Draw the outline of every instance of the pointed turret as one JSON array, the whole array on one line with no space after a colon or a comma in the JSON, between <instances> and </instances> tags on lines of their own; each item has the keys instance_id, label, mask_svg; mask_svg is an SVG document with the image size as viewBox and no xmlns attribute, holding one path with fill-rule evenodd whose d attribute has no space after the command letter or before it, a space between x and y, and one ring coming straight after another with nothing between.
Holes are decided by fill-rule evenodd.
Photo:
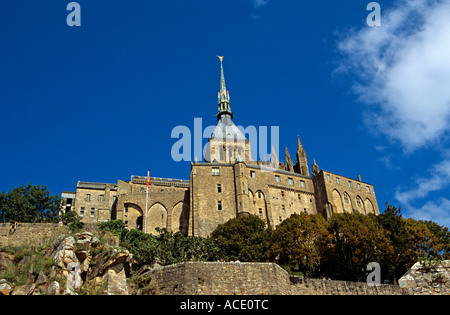
<instances>
[{"instance_id":1,"label":"pointed turret","mask_svg":"<svg viewBox=\"0 0 450 315\"><path fill-rule=\"evenodd\" d=\"M278 169L279 165L279 160L274 146L272 146L271 155L270 166L273 168Z\"/></svg>"},{"instance_id":2,"label":"pointed turret","mask_svg":"<svg viewBox=\"0 0 450 315\"><path fill-rule=\"evenodd\" d=\"M221 116L226 114L233 118L233 114L231 110L230 103L230 98L229 91L227 91L225 81L223 66L223 56L217 56L220 60L221 64L221 70L220 87L220 91L218 94L218 108L217 119L220 120Z\"/></svg>"},{"instance_id":3,"label":"pointed turret","mask_svg":"<svg viewBox=\"0 0 450 315\"><path fill-rule=\"evenodd\" d=\"M304 151L299 135L298 138L298 144L296 158L297 156L297 163L295 167L295 171L300 174L309 177L309 169L305 149Z\"/></svg>"},{"instance_id":4,"label":"pointed turret","mask_svg":"<svg viewBox=\"0 0 450 315\"><path fill-rule=\"evenodd\" d=\"M286 166L286 170L292 172L294 172L294 166L293 161L290 156L287 146L286 147L285 154Z\"/></svg>"},{"instance_id":5,"label":"pointed turret","mask_svg":"<svg viewBox=\"0 0 450 315\"><path fill-rule=\"evenodd\" d=\"M313 160L312 171L312 175L314 176L318 174L319 172L319 167L315 160L315 157Z\"/></svg>"}]
</instances>

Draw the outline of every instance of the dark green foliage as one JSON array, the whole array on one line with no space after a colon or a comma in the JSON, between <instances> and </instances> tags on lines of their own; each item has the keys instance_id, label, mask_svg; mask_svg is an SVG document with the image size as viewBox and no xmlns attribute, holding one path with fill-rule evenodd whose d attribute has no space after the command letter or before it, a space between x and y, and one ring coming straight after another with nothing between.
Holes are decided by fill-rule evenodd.
<instances>
[{"instance_id":1,"label":"dark green foliage","mask_svg":"<svg viewBox=\"0 0 450 315\"><path fill-rule=\"evenodd\" d=\"M234 261L236 260L243 261L251 261L260 262L267 261L267 251L268 249L272 231L270 229L266 229L265 222L257 216L253 215L249 215L230 220L224 224L218 226L211 235L212 240L216 243L220 250L220 255L222 259Z\"/></svg>"},{"instance_id":2,"label":"dark green foliage","mask_svg":"<svg viewBox=\"0 0 450 315\"><path fill-rule=\"evenodd\" d=\"M109 220L111 221L102 222L98 223L98 227L102 230L111 232L112 233L122 239L122 235L124 235L127 231L125 223L121 220Z\"/></svg>"},{"instance_id":3,"label":"dark green foliage","mask_svg":"<svg viewBox=\"0 0 450 315\"><path fill-rule=\"evenodd\" d=\"M364 281L367 275L366 266L371 262L383 263L386 256L392 252L392 247L384 229L378 222L376 216L357 213L351 214L346 213L342 214L335 214L328 223L330 232L333 236L332 241L332 250L329 256L325 257L323 269L328 276L333 278L357 281Z\"/></svg>"},{"instance_id":4,"label":"dark green foliage","mask_svg":"<svg viewBox=\"0 0 450 315\"><path fill-rule=\"evenodd\" d=\"M218 250L214 242L210 239L203 238L199 237L185 236L178 232L176 233L169 232L165 229L156 229L160 234L156 236L144 233L141 231L133 229L129 231L125 228L125 224L120 220L112 220L114 221L103 222L98 224L100 229L111 232L120 237L121 245L128 249L133 255L138 265L152 264L156 262L160 264L165 265L186 261L209 261L218 259Z\"/></svg>"},{"instance_id":5,"label":"dark green foliage","mask_svg":"<svg viewBox=\"0 0 450 315\"><path fill-rule=\"evenodd\" d=\"M133 229L122 234L121 241L121 245L128 249L133 255L139 265L151 264L155 262L157 255L159 243L156 237L152 235L144 233L138 230Z\"/></svg>"},{"instance_id":6,"label":"dark green foliage","mask_svg":"<svg viewBox=\"0 0 450 315\"><path fill-rule=\"evenodd\" d=\"M10 222L14 221L23 222L57 222L60 205L60 198L56 195L51 195L46 186L28 184L14 188L6 193L1 191L0 196L0 222Z\"/></svg>"},{"instance_id":7,"label":"dark green foliage","mask_svg":"<svg viewBox=\"0 0 450 315\"><path fill-rule=\"evenodd\" d=\"M84 223L80 221L82 220L81 219L75 211L67 211L67 212L60 216L60 218L64 225L68 225L70 229L74 232L78 232L84 227Z\"/></svg>"},{"instance_id":8,"label":"dark green foliage","mask_svg":"<svg viewBox=\"0 0 450 315\"><path fill-rule=\"evenodd\" d=\"M301 272L301 274L312 277L320 275L320 267L325 256L330 250L332 236L327 229L327 224L323 216L319 215L294 214L279 225L278 225L273 233L269 251L269 256L271 261L276 261L280 264L293 271Z\"/></svg>"}]
</instances>

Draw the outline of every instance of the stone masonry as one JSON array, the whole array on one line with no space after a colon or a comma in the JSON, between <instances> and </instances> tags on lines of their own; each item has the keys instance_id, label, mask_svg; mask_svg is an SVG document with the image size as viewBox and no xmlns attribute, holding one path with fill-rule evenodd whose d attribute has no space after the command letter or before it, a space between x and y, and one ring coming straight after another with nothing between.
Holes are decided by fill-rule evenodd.
<instances>
[{"instance_id":1,"label":"stone masonry","mask_svg":"<svg viewBox=\"0 0 450 315\"><path fill-rule=\"evenodd\" d=\"M314 279L305 279L298 277L289 277L288 273L279 266L272 263L240 263L232 262L228 263L218 262L187 262L168 266L155 270L148 274L151 278L150 286L154 288L154 294L183 295L291 295L310 295L314 294L325 295L400 295L405 293L399 286L391 285L370 286L365 283Z\"/></svg>"}]
</instances>

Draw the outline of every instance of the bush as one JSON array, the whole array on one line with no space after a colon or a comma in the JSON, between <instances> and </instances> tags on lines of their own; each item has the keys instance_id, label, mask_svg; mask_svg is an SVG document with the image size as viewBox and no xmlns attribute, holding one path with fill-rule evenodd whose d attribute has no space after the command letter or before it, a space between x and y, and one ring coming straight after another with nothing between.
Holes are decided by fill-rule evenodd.
<instances>
[{"instance_id":1,"label":"bush","mask_svg":"<svg viewBox=\"0 0 450 315\"><path fill-rule=\"evenodd\" d=\"M129 231L125 230L126 232L121 234L122 246L126 247L133 255L137 261L138 265L151 264L154 262L157 256L158 248L158 241L156 237L138 230L133 229Z\"/></svg>"},{"instance_id":2,"label":"bush","mask_svg":"<svg viewBox=\"0 0 450 315\"><path fill-rule=\"evenodd\" d=\"M220 257L226 260L236 260L250 262L262 262L267 261L267 252L271 236L271 229L266 229L266 225L265 221L254 215L248 215L229 220L225 223L220 225L212 232L211 237L220 251Z\"/></svg>"},{"instance_id":3,"label":"bush","mask_svg":"<svg viewBox=\"0 0 450 315\"><path fill-rule=\"evenodd\" d=\"M125 223L121 220L109 220L111 221L102 222L98 223L99 230L108 231L119 237L121 239L128 231L126 228Z\"/></svg>"}]
</instances>

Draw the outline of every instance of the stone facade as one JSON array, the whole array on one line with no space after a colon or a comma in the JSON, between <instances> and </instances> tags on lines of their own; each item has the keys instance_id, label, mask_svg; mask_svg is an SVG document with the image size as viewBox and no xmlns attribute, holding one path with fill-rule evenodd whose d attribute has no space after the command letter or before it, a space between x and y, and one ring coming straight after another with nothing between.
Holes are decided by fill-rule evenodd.
<instances>
[{"instance_id":1,"label":"stone facade","mask_svg":"<svg viewBox=\"0 0 450 315\"><path fill-rule=\"evenodd\" d=\"M156 233L156 228L166 228L170 231L196 236L206 237L220 224L242 215L253 214L259 216L272 228L294 213L322 214L327 220L335 213L349 213L380 214L373 186L359 179L353 179L320 169L315 160L310 170L305 150L298 136L296 158L294 163L286 147L285 162L280 162L273 149L270 161L255 161L251 160L250 142L234 123L230 103L229 91L226 90L223 68L221 63L221 77L217 118L217 124L206 146L204 161L191 163L190 180L150 178L149 197L146 203L147 187L147 177L132 176L130 181L119 180L115 183L100 183L78 182L76 193L66 193L62 199L62 211L66 210L68 203L82 218L83 222L91 223L113 219L122 219L129 228L143 229L149 233Z\"/></svg>"}]
</instances>

